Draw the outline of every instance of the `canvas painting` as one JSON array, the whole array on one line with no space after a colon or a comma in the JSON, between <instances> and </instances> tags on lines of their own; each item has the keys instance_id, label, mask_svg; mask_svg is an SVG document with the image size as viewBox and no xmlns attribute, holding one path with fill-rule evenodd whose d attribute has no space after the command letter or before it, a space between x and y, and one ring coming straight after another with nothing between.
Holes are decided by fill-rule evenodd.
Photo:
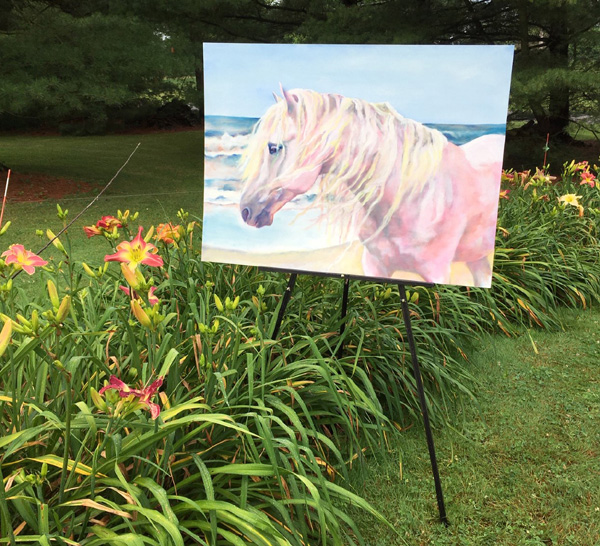
<instances>
[{"instance_id":1,"label":"canvas painting","mask_svg":"<svg viewBox=\"0 0 600 546\"><path fill-rule=\"evenodd\" d=\"M202 260L252 265L285 270L354 275L359 277L489 287L491 283L496 224L513 53L513 46L455 46L230 44L204 44L205 110L205 155Z\"/></svg>"}]
</instances>

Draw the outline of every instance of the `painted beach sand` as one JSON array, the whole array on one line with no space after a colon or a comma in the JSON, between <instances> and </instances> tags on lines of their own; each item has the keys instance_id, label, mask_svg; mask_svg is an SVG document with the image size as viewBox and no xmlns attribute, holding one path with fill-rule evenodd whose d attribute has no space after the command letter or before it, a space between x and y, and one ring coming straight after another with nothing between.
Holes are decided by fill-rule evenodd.
<instances>
[{"instance_id":1,"label":"painted beach sand","mask_svg":"<svg viewBox=\"0 0 600 546\"><path fill-rule=\"evenodd\" d=\"M438 122L426 121L435 115L435 108L429 107L430 113L418 112L423 122L402 115L390 101L371 102L363 98L306 88L279 86L266 100L262 96L269 79L265 74L245 91L258 99L234 105L236 92L229 97L220 87L222 78L233 73L220 65L218 70L211 69L211 57L215 63L239 54L241 45L236 45L232 54L227 44L207 44L205 143L205 180L202 260L285 269L476 286L490 286L508 89L505 82L500 108L470 107L477 115L458 114L462 119L476 123L458 123L451 115L437 113ZM320 86L344 88L329 71ZM242 46L246 54L257 55L256 46ZM322 46L338 52L349 46ZM505 72L509 57L502 47ZM268 51L279 51L282 46L268 46ZM318 81L301 74L308 84ZM435 58L430 47L425 59ZM297 51L291 46L285 46L287 53ZM212 70L215 86L209 85Z\"/></svg>"}]
</instances>

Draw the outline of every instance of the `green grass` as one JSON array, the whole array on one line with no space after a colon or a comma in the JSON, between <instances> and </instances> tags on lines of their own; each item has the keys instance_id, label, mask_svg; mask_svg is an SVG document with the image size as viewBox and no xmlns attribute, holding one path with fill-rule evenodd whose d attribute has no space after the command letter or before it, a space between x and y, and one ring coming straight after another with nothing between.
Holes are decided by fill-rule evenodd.
<instances>
[{"instance_id":1,"label":"green grass","mask_svg":"<svg viewBox=\"0 0 600 546\"><path fill-rule=\"evenodd\" d=\"M15 136L0 135L1 160L16 172L44 174L95 183L99 191L114 175L140 142L139 148L127 166L104 195L90 210L75 227L76 253L85 240L81 226L95 222L103 214L116 214L117 209L139 210L148 224L174 218L177 210L183 206L192 216L202 216L202 163L203 135L201 131L123 135L100 137ZM11 220L13 225L5 237L9 244L15 242L35 243L35 229L48 226L59 227L54 200L38 203L8 203L4 220ZM61 205L69 209L72 217L93 198L94 192L83 196L71 196L60 200ZM18 188L13 186L9 192L18 192ZM86 242L85 253L90 248Z\"/></svg>"},{"instance_id":2,"label":"green grass","mask_svg":"<svg viewBox=\"0 0 600 546\"><path fill-rule=\"evenodd\" d=\"M566 331L556 334L534 331L517 339L489 337L473 353L472 369L480 381L476 390L480 411L473 407L455 418L457 429L442 429L434 432L447 510L451 525L448 529L439 523L429 460L422 426L418 423L396 441L388 454L355 471L355 488L365 491L366 498L402 532L398 538L383 527L362 521L366 542L372 546L413 545L561 545L596 546L600 544L600 382L598 378L598 365L600 354L600 311L565 313Z\"/></svg>"}]
</instances>

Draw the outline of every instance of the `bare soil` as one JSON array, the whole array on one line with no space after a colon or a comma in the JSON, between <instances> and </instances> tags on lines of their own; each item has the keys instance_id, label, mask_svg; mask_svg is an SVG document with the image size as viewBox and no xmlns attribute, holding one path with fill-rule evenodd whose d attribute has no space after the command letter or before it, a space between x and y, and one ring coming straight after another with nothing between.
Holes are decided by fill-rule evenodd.
<instances>
[{"instance_id":1,"label":"bare soil","mask_svg":"<svg viewBox=\"0 0 600 546\"><path fill-rule=\"evenodd\" d=\"M100 189L100 185L42 174L34 173L19 173L12 171L7 194L7 202L39 202L47 200L55 201L65 197L70 196L89 193L94 191ZM0 172L0 188L4 187L6 179L6 172ZM1 189L0 195L4 195Z\"/></svg>"}]
</instances>

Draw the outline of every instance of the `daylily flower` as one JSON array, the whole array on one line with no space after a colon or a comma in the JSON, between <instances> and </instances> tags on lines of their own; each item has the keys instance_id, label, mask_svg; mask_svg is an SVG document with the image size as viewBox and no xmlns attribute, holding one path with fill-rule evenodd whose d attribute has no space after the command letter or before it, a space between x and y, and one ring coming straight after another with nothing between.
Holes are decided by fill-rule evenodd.
<instances>
[{"instance_id":1,"label":"daylily flower","mask_svg":"<svg viewBox=\"0 0 600 546\"><path fill-rule=\"evenodd\" d=\"M88 238L90 238L97 235L102 235L103 233L97 226L93 225L94 226L84 226L83 228Z\"/></svg>"},{"instance_id":2,"label":"daylily flower","mask_svg":"<svg viewBox=\"0 0 600 546\"><path fill-rule=\"evenodd\" d=\"M596 178L594 174L588 171L585 171L581 173L581 180L580 185L584 185L586 184L593 188L595 186Z\"/></svg>"},{"instance_id":3,"label":"daylily flower","mask_svg":"<svg viewBox=\"0 0 600 546\"><path fill-rule=\"evenodd\" d=\"M141 235L144 228L140 226L137 236L131 242L125 241L121 242L117 247L117 253L105 256L105 261L117 261L126 263L130 270L134 271L140 263L155 267L161 267L163 264L163 260L160 256L156 255L157 249L153 244L145 242Z\"/></svg>"},{"instance_id":4,"label":"daylily flower","mask_svg":"<svg viewBox=\"0 0 600 546\"><path fill-rule=\"evenodd\" d=\"M157 287L151 286L148 292L148 301L151 306L153 306L160 303L160 299L153 294ZM119 285L119 289L125 293L131 298L137 298L136 292L131 290L130 288L123 285Z\"/></svg>"},{"instance_id":5,"label":"daylily flower","mask_svg":"<svg viewBox=\"0 0 600 546\"><path fill-rule=\"evenodd\" d=\"M13 264L16 269L22 269L31 276L34 272L36 267L46 266L48 262L30 251L26 250L23 245L17 244L13 244L1 256L5 258L6 265Z\"/></svg>"},{"instance_id":6,"label":"daylily flower","mask_svg":"<svg viewBox=\"0 0 600 546\"><path fill-rule=\"evenodd\" d=\"M581 196L574 194L566 194L558 198L558 201L563 203L577 207L580 206L579 201L580 198L581 200Z\"/></svg>"},{"instance_id":7,"label":"daylily flower","mask_svg":"<svg viewBox=\"0 0 600 546\"><path fill-rule=\"evenodd\" d=\"M510 193L510 190L508 189L507 189L500 191L499 195L500 197L501 198L509 200L508 194Z\"/></svg>"},{"instance_id":8,"label":"daylily flower","mask_svg":"<svg viewBox=\"0 0 600 546\"><path fill-rule=\"evenodd\" d=\"M106 230L111 232L115 227L119 228L122 227L121 221L113 216L107 215L101 218L96 224L97 228Z\"/></svg>"},{"instance_id":9,"label":"daylily flower","mask_svg":"<svg viewBox=\"0 0 600 546\"><path fill-rule=\"evenodd\" d=\"M175 225L175 226L171 223L162 223L157 226L155 240L159 240L167 244L171 244L176 241L180 239L179 225Z\"/></svg>"},{"instance_id":10,"label":"daylily flower","mask_svg":"<svg viewBox=\"0 0 600 546\"><path fill-rule=\"evenodd\" d=\"M584 213L584 207L579 204L579 199L582 197L575 194L566 194L558 198L558 201L578 208L579 212L579 216L582 217Z\"/></svg>"},{"instance_id":11,"label":"daylily flower","mask_svg":"<svg viewBox=\"0 0 600 546\"><path fill-rule=\"evenodd\" d=\"M148 295L148 300L149 304L153 306L160 303L160 299L156 296L154 294L155 289L156 291L156 287L152 286L149 290Z\"/></svg>"},{"instance_id":12,"label":"daylily flower","mask_svg":"<svg viewBox=\"0 0 600 546\"><path fill-rule=\"evenodd\" d=\"M141 406L149 409L152 419L156 419L160 412L160 405L150 402L150 400L161 386L164 378L160 377L148 386L142 389L133 389L112 374L109 380L109 384L103 387L98 394L102 395L106 391L110 389L116 390L121 398L128 398L132 401L136 402Z\"/></svg>"}]
</instances>

